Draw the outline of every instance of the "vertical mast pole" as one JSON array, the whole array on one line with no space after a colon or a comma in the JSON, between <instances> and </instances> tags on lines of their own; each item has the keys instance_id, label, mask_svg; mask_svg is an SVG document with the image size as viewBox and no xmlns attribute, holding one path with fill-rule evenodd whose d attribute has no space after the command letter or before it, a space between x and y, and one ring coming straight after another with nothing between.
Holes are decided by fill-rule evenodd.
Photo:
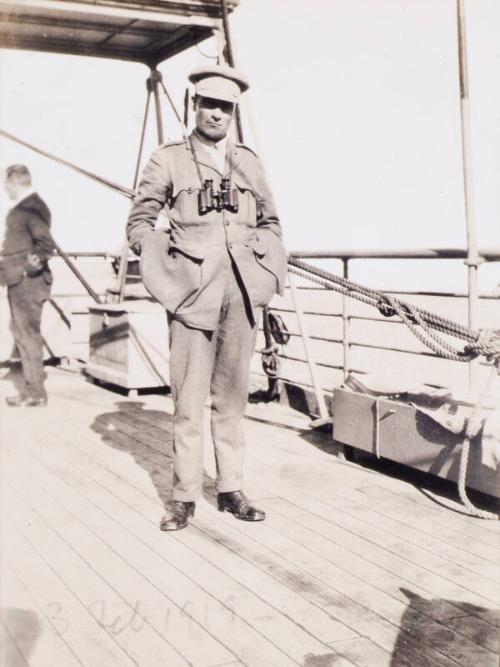
<instances>
[{"instance_id":1,"label":"vertical mast pole","mask_svg":"<svg viewBox=\"0 0 500 667\"><path fill-rule=\"evenodd\" d=\"M230 67L235 67L235 64L231 41L226 0L221 0L222 14L222 18L225 42L225 58ZM236 118L235 116L238 141L243 143L243 132L239 105L236 108Z\"/></svg>"},{"instance_id":2,"label":"vertical mast pole","mask_svg":"<svg viewBox=\"0 0 500 667\"><path fill-rule=\"evenodd\" d=\"M139 177L139 173L148 118L150 101L152 91L149 79L147 81L147 94L143 121L140 138L138 153L135 170L132 189L136 190ZM118 302L122 302L124 298L127 271L128 267L128 257L129 249L127 240L125 240L122 250L120 258L119 270L117 278L118 296Z\"/></svg>"},{"instance_id":3,"label":"vertical mast pole","mask_svg":"<svg viewBox=\"0 0 500 667\"><path fill-rule=\"evenodd\" d=\"M162 79L161 73L155 68L151 68L151 72L150 79L155 101L155 111L157 130L158 143L159 145L164 143L164 139L162 117L159 86Z\"/></svg>"},{"instance_id":4,"label":"vertical mast pole","mask_svg":"<svg viewBox=\"0 0 500 667\"><path fill-rule=\"evenodd\" d=\"M456 0L458 51L460 94L462 160L462 171L464 194L466 228L467 240L467 256L465 263L468 268L468 326L475 330L478 326L479 301L478 278L478 268L482 260L478 253L477 245L474 200L472 166L472 155L470 125L470 99L469 92L468 71L464 0ZM472 361L469 365L469 394L475 393L477 389L477 363Z\"/></svg>"}]
</instances>

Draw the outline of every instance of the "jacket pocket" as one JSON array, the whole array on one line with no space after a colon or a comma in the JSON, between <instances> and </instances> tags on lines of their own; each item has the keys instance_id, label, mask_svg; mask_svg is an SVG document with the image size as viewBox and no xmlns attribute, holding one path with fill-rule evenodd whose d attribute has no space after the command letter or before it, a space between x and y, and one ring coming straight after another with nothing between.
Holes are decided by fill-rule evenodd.
<instances>
[{"instance_id":1,"label":"jacket pocket","mask_svg":"<svg viewBox=\"0 0 500 667\"><path fill-rule=\"evenodd\" d=\"M259 268L256 277L252 277L251 281L254 286L255 294L255 305L266 305L275 293L282 295L284 291L284 287L287 269L287 256L281 238L269 231L259 230L246 241L246 245L252 248L255 260Z\"/></svg>"},{"instance_id":2,"label":"jacket pocket","mask_svg":"<svg viewBox=\"0 0 500 667\"><path fill-rule=\"evenodd\" d=\"M278 287L277 278L267 263L267 253L268 251L266 235L255 232L245 241L244 245L249 249L246 255L246 259L242 258L239 267L244 279L245 287L251 302L254 307L261 307L267 305L276 292Z\"/></svg>"},{"instance_id":3,"label":"jacket pocket","mask_svg":"<svg viewBox=\"0 0 500 667\"><path fill-rule=\"evenodd\" d=\"M252 224L254 224L257 219L257 209L256 198L253 190L250 189L243 179L236 177L231 183L232 188L235 188L237 192L238 202L238 210L237 214L238 220Z\"/></svg>"},{"instance_id":4,"label":"jacket pocket","mask_svg":"<svg viewBox=\"0 0 500 667\"><path fill-rule=\"evenodd\" d=\"M52 285L53 281L53 275L50 269L46 268L43 273L43 278L46 284L48 285Z\"/></svg>"},{"instance_id":5,"label":"jacket pocket","mask_svg":"<svg viewBox=\"0 0 500 667\"><path fill-rule=\"evenodd\" d=\"M174 213L174 219L183 220L192 220L198 218L198 195L200 188L200 184L188 178L185 178L174 181L170 198L168 203L169 207Z\"/></svg>"},{"instance_id":6,"label":"jacket pocket","mask_svg":"<svg viewBox=\"0 0 500 667\"><path fill-rule=\"evenodd\" d=\"M261 258L265 256L267 252L267 239L264 234L260 236L258 232L254 232L245 242L245 246L246 245L251 248L257 257Z\"/></svg>"},{"instance_id":7,"label":"jacket pocket","mask_svg":"<svg viewBox=\"0 0 500 667\"><path fill-rule=\"evenodd\" d=\"M169 312L174 313L181 306L185 307L195 299L202 282L202 259L194 257L191 249L177 243L170 242L168 234L157 232L148 237L142 248L141 254L140 265L143 282L148 292L164 306Z\"/></svg>"},{"instance_id":8,"label":"jacket pocket","mask_svg":"<svg viewBox=\"0 0 500 667\"><path fill-rule=\"evenodd\" d=\"M167 263L167 279L171 287L171 306L169 310L174 313L181 307L185 308L192 304L195 300L202 283L202 270L203 258L194 256L187 248L174 245L169 248Z\"/></svg>"},{"instance_id":9,"label":"jacket pocket","mask_svg":"<svg viewBox=\"0 0 500 667\"><path fill-rule=\"evenodd\" d=\"M175 254L179 253L196 261L202 262L205 258L207 250L206 247L206 241L203 245L200 241L189 241L185 239L179 240L173 235L171 238L169 246L169 254Z\"/></svg>"},{"instance_id":10,"label":"jacket pocket","mask_svg":"<svg viewBox=\"0 0 500 667\"><path fill-rule=\"evenodd\" d=\"M7 257L1 262L0 271L0 284L8 286L13 286L21 282L24 278L26 274L26 257L21 253L17 253L17 254Z\"/></svg>"}]
</instances>

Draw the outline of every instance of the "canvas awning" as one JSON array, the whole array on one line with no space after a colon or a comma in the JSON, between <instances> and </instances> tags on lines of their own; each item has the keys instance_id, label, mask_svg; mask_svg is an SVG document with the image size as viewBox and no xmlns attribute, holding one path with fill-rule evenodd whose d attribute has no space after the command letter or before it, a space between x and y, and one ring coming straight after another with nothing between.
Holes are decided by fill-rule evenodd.
<instances>
[{"instance_id":1,"label":"canvas awning","mask_svg":"<svg viewBox=\"0 0 500 667\"><path fill-rule=\"evenodd\" d=\"M22 49L128 60L154 65L211 36L213 29L221 25L222 9L220 0L79 0L0 0L0 48ZM240 0L227 0L227 7L230 12Z\"/></svg>"}]
</instances>

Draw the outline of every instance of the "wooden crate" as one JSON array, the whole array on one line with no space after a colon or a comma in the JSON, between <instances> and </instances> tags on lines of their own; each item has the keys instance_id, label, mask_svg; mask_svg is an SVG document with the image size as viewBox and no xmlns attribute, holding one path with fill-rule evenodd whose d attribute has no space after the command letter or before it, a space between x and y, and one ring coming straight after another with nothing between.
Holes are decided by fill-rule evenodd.
<instances>
[{"instance_id":1,"label":"wooden crate","mask_svg":"<svg viewBox=\"0 0 500 667\"><path fill-rule=\"evenodd\" d=\"M140 300L113 304L93 305L89 307L89 359L85 369L92 377L131 390L164 386L169 384L168 324L165 311L159 304Z\"/></svg>"},{"instance_id":2,"label":"wooden crate","mask_svg":"<svg viewBox=\"0 0 500 667\"><path fill-rule=\"evenodd\" d=\"M457 435L446 429L427 415L411 405L335 388L333 404L333 438L339 442L441 477L456 482L458 478L460 455L464 435ZM496 497L500 498L500 471L483 463L482 436L478 435L471 444L467 478L467 486Z\"/></svg>"}]
</instances>

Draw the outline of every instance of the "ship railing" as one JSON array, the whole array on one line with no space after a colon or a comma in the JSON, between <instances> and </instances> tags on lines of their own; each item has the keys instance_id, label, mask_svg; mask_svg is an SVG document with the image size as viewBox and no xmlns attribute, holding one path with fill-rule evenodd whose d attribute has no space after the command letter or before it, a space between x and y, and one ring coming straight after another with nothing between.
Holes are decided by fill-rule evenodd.
<instances>
[{"instance_id":1,"label":"ship railing","mask_svg":"<svg viewBox=\"0 0 500 667\"><path fill-rule=\"evenodd\" d=\"M375 309L336 292L302 281L296 286L307 329L307 336L312 345L312 358L318 372L320 388L330 397L333 387L341 385L351 372L363 375L396 373L416 383L425 381L436 386L456 385L471 388L467 365L440 359L437 355L420 344L397 318L385 318ZM479 316L478 328L499 328L500 287L490 294L470 295L466 291L440 290L384 290L432 311L441 312L446 317L468 325L469 299L476 299ZM465 262L467 251L454 248L424 249L309 251L292 251L289 255L313 263L334 264L334 271L346 278L351 278L354 262L381 260L385 262L423 260ZM297 325L294 304L288 288L284 298L277 297L271 304L272 310L281 315L290 333L290 343L279 347L282 364L280 379L284 382L311 391L313 386L308 361L302 343L302 335ZM114 272L111 267L120 253L100 252L68 252L103 301L109 300L109 288L113 283ZM75 281L70 289L64 288L71 283L56 280L53 298L58 301L73 300L73 304L80 304L82 315L89 300ZM500 261L500 248L480 249L480 256L484 264ZM253 374L264 377L257 353L252 366ZM486 370L486 362L482 360L476 363L480 377ZM130 280L133 285L137 282L137 275L131 272ZM257 347L264 347L262 339Z\"/></svg>"},{"instance_id":2,"label":"ship railing","mask_svg":"<svg viewBox=\"0 0 500 667\"><path fill-rule=\"evenodd\" d=\"M344 295L304 281L298 285L298 294L307 329L307 337L312 347L308 355L304 353L294 314L296 308L288 289L284 301L276 298L272 303L272 309L280 314L289 330L291 343L280 348L282 363L281 380L289 384L298 385L308 392L312 391L314 384L319 385L329 399L334 387L342 385L350 373L373 376L385 386L415 386L448 387L458 395L468 395L487 373L488 364L483 360L462 364L443 359L420 343L397 317L386 318L374 308L356 301ZM499 328L500 314L500 273L497 287L490 294L470 295L467 291L394 289L383 291L469 326L470 300L475 301L473 311L479 313L475 328ZM356 250L322 251L292 251L289 255L326 268L324 263L335 263L337 269L332 271L350 280L354 261L381 260L388 262L395 260L429 260L436 261L451 260L464 262L467 257L467 251L455 248L432 249ZM500 248L486 248L479 251L482 264L500 262ZM317 373L317 383L313 381L309 357L313 359L313 371ZM454 339L454 343L460 349L462 341Z\"/></svg>"}]
</instances>

